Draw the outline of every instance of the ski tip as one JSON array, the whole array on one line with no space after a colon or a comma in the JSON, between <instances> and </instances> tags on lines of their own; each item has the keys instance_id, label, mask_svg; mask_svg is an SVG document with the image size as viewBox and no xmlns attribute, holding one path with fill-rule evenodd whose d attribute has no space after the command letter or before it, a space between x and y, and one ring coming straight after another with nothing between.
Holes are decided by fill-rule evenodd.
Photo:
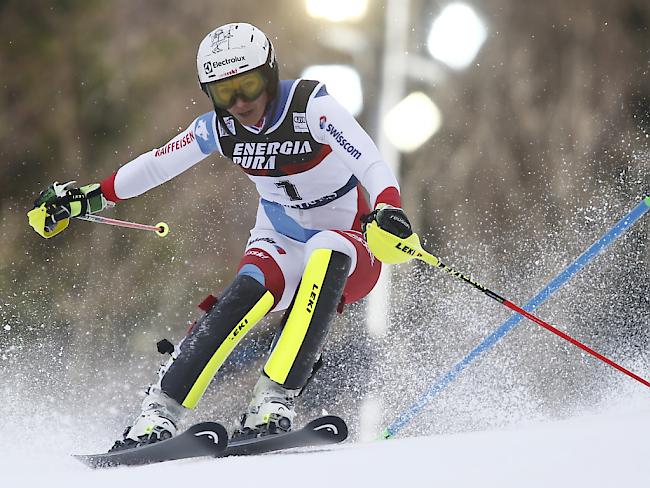
<instances>
[{"instance_id":1,"label":"ski tip","mask_svg":"<svg viewBox=\"0 0 650 488\"><path fill-rule=\"evenodd\" d=\"M347 425L343 419L337 416L332 415L328 415L313 420L306 425L303 429L310 430L328 443L334 442L338 443L344 441L348 436L348 429Z\"/></svg>"},{"instance_id":2,"label":"ski tip","mask_svg":"<svg viewBox=\"0 0 650 488\"><path fill-rule=\"evenodd\" d=\"M644 201L646 205L646 206L650 207L650 196L646 196L644 199Z\"/></svg>"},{"instance_id":3,"label":"ski tip","mask_svg":"<svg viewBox=\"0 0 650 488\"><path fill-rule=\"evenodd\" d=\"M213 422L203 422L191 426L186 432L190 434L195 438L205 445L213 448L217 450L226 448L228 441L228 434L226 429L221 424Z\"/></svg>"},{"instance_id":4,"label":"ski tip","mask_svg":"<svg viewBox=\"0 0 650 488\"><path fill-rule=\"evenodd\" d=\"M221 424L214 422L204 422L194 425L185 431L169 439L132 448L112 451L97 454L73 455L74 458L91 468L106 468L120 466L132 466L149 464L195 457L210 456L214 457L226 449L228 442L228 434L225 428Z\"/></svg>"}]
</instances>

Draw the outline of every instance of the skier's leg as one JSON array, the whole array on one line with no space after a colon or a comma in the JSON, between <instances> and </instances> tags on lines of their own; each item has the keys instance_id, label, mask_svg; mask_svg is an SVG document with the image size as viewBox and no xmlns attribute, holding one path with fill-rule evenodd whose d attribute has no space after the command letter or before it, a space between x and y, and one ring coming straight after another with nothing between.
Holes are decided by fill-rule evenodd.
<instances>
[{"instance_id":1,"label":"skier's leg","mask_svg":"<svg viewBox=\"0 0 650 488\"><path fill-rule=\"evenodd\" d=\"M272 240L257 241L249 245L240 263L237 277L233 283L224 293L217 303L192 329L180 346L180 353L165 372L160 382L161 390L187 408L191 409L195 407L213 377L236 345L255 324L271 310L281 305L287 283L291 284L290 267L284 261L290 260L283 249L278 250ZM279 260L284 269L280 269Z\"/></svg>"},{"instance_id":2,"label":"skier's leg","mask_svg":"<svg viewBox=\"0 0 650 488\"><path fill-rule=\"evenodd\" d=\"M311 374L313 366L319 357L322 347L343 292L354 258L356 262L356 251L345 243L339 244L335 234L330 231L323 231L310 240L305 247L306 262L302 278L281 334L264 369L269 378L287 388L301 389ZM335 237L333 241L326 237Z\"/></svg>"},{"instance_id":3,"label":"skier's leg","mask_svg":"<svg viewBox=\"0 0 650 488\"><path fill-rule=\"evenodd\" d=\"M240 263L236 279L222 295L220 300L201 317L186 336L175 348L171 358L159 371L159 382L151 386L142 406L142 413L126 431L123 440L116 443L116 447L129 447L137 443L154 441L163 437L175 434L178 422L187 410L194 407L223 362L246 332L263 316L270 310L282 310L289 304L299 281L301 269L302 244L283 237L273 231L255 228L252 232L245 253Z\"/></svg>"},{"instance_id":4,"label":"skier's leg","mask_svg":"<svg viewBox=\"0 0 650 488\"><path fill-rule=\"evenodd\" d=\"M280 430L289 431L295 414L294 400L308 380L319 357L325 339L348 277L352 260L350 255L356 252L354 247L328 230L322 237L333 237L335 242L313 238L314 242L304 248L310 253L302 279L286 317L284 327L258 382L246 414L243 415L241 429L235 436L252 435ZM333 251L332 246L341 249ZM327 244L327 248L318 246Z\"/></svg>"},{"instance_id":5,"label":"skier's leg","mask_svg":"<svg viewBox=\"0 0 650 488\"><path fill-rule=\"evenodd\" d=\"M160 382L160 388L164 393L184 407L190 409L194 409L216 373L238 343L253 326L271 310L275 301L273 294L255 279L250 276L239 274L232 283L224 292L213 308L196 323L180 345L180 352L164 373Z\"/></svg>"},{"instance_id":6,"label":"skier's leg","mask_svg":"<svg viewBox=\"0 0 650 488\"><path fill-rule=\"evenodd\" d=\"M176 348L167 364L161 367L159 383L151 386L142 406L142 412L125 432L123 441L117 441L115 448L130 447L135 443L152 442L174 435L178 422L186 411L195 407L210 382L222 364L245 334L280 301L284 292L284 280L282 272L273 258L264 249L257 248L247 250L240 266L239 273L231 285L225 290L220 299L192 328Z\"/></svg>"}]
</instances>

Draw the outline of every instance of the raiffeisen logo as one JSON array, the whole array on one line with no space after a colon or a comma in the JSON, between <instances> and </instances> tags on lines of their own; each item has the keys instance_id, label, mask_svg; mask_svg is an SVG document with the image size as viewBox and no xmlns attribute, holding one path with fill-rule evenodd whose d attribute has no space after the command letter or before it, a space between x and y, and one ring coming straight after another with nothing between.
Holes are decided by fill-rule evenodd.
<instances>
[{"instance_id":1,"label":"raiffeisen logo","mask_svg":"<svg viewBox=\"0 0 650 488\"><path fill-rule=\"evenodd\" d=\"M331 124L327 124L327 130L334 138L339 145L342 146L345 151L350 154L353 158L358 159L362 154L357 148L346 140L342 132L337 129Z\"/></svg>"}]
</instances>

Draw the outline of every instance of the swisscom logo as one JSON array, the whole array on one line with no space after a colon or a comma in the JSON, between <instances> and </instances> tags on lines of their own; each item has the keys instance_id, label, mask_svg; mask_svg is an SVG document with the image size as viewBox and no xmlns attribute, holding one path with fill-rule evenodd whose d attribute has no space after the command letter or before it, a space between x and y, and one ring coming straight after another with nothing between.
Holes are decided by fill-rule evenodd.
<instances>
[{"instance_id":1,"label":"swisscom logo","mask_svg":"<svg viewBox=\"0 0 650 488\"><path fill-rule=\"evenodd\" d=\"M326 129L326 130L343 149L354 158L358 160L362 154L356 147L345 138L343 132L334 127L331 123L328 123Z\"/></svg>"}]
</instances>

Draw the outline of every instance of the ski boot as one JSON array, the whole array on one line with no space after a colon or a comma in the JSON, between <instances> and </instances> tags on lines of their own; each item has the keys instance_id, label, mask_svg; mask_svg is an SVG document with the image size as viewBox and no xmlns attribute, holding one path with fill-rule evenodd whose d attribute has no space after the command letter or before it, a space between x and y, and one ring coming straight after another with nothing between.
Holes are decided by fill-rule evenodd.
<instances>
[{"instance_id":1,"label":"ski boot","mask_svg":"<svg viewBox=\"0 0 650 488\"><path fill-rule=\"evenodd\" d=\"M246 411L240 418L240 427L233 433L231 440L238 440L259 437L267 435L287 432L291 431L293 420L296 414L294 407L294 400L301 390L289 390L270 380L264 373L258 381L253 392L253 397Z\"/></svg>"},{"instance_id":2,"label":"ski boot","mask_svg":"<svg viewBox=\"0 0 650 488\"><path fill-rule=\"evenodd\" d=\"M185 412L185 408L156 387L151 387L142 405L142 412L135 420L132 426L127 426L123 434L123 439L117 441L109 451L127 449L157 442L171 438L178 432L177 424Z\"/></svg>"}]
</instances>

